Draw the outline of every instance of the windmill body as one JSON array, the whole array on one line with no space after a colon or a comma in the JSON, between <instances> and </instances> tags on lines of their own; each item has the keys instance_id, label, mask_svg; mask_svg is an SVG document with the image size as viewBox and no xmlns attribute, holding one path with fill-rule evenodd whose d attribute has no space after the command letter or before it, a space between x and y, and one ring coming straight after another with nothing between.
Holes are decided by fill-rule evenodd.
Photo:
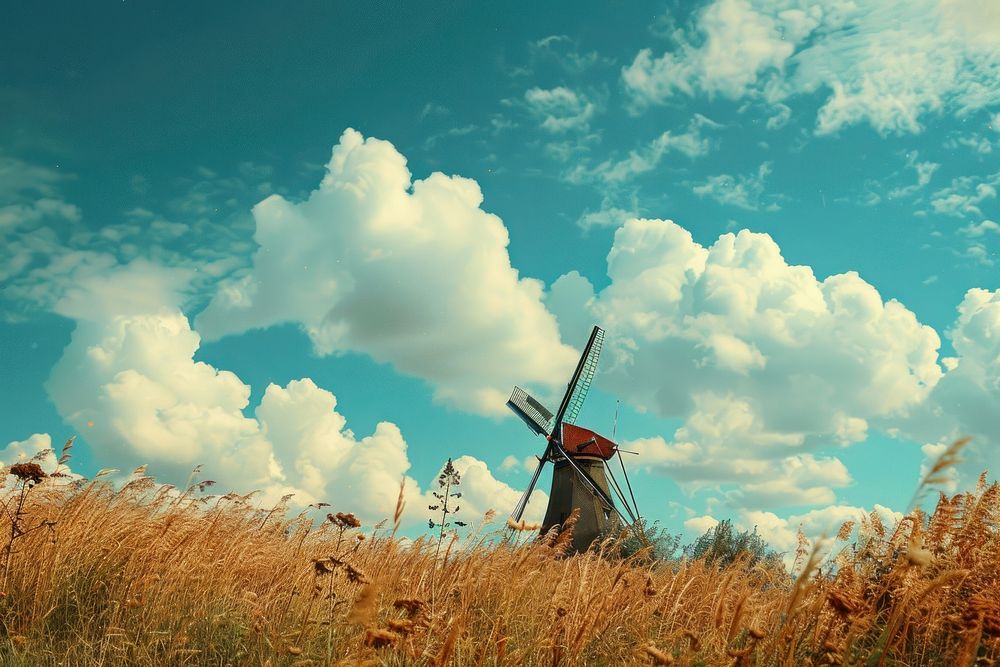
<instances>
[{"instance_id":1,"label":"windmill body","mask_svg":"<svg viewBox=\"0 0 1000 667\"><path fill-rule=\"evenodd\" d=\"M543 534L547 532L554 526L561 526L575 509L579 510L578 518L573 530L572 543L573 551L586 551L589 547L601 534L605 534L613 528L617 518L612 508L607 507L599 495L594 493L584 484L574 468L566 460L555 461L549 500L541 530ZM575 461L580 470L586 473L606 495L610 497L604 460L596 457L577 457Z\"/></svg>"},{"instance_id":2,"label":"windmill body","mask_svg":"<svg viewBox=\"0 0 1000 667\"><path fill-rule=\"evenodd\" d=\"M606 464L615 456L621 461L620 452L613 441L575 423L595 373L604 335L603 330L595 326L558 410L554 414L521 388L516 386L507 404L533 432L546 438L547 443L531 481L511 515L515 523L520 520L544 466L550 460L554 465L551 490L542 528L543 534L556 526L561 526L576 509L579 513L573 534L572 546L575 551L584 551L602 534L623 523L628 525L635 521L636 516ZM611 489L616 491L625 514L618 508L612 496Z\"/></svg>"}]
</instances>

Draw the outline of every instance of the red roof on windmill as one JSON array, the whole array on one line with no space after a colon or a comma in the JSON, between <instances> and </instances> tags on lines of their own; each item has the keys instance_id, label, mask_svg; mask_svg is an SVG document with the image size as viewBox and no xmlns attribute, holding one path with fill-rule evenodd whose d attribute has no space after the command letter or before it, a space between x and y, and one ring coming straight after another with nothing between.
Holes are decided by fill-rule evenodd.
<instances>
[{"instance_id":1,"label":"red roof on windmill","mask_svg":"<svg viewBox=\"0 0 1000 667\"><path fill-rule=\"evenodd\" d=\"M615 443L593 431L572 424L562 423L562 445L571 456L587 456L598 457L608 461L615 453L616 449Z\"/></svg>"}]
</instances>

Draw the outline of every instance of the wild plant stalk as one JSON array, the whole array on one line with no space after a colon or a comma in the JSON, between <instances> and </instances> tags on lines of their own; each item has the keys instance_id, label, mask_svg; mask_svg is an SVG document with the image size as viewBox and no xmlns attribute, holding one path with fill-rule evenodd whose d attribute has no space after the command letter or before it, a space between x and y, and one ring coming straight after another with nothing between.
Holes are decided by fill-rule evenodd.
<instances>
[{"instance_id":1,"label":"wild plant stalk","mask_svg":"<svg viewBox=\"0 0 1000 667\"><path fill-rule=\"evenodd\" d=\"M454 467L450 457L437 480L439 490L431 493L438 500L437 504L429 505L428 509L441 512L441 519L436 523L432 520L428 520L429 528L439 527L439 530L435 558L439 555L441 544L444 538L445 530L453 524L460 527L467 526L465 522L454 520L449 522L449 515L457 513L461 507L456 505L452 507L448 506L452 500L461 499L461 492L452 492L452 488L460 485L461 481L460 473Z\"/></svg>"}]
</instances>

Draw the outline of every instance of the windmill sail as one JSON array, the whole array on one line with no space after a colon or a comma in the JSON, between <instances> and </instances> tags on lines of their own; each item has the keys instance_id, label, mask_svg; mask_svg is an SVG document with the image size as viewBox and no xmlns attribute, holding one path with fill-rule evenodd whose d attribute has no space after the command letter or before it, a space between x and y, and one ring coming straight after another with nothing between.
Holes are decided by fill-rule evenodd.
<instances>
[{"instance_id":1,"label":"windmill sail","mask_svg":"<svg viewBox=\"0 0 1000 667\"><path fill-rule=\"evenodd\" d=\"M596 371L604 337L604 331L599 327L595 326L573 378L568 388L567 395L563 403L563 407L556 426L564 422L574 424L588 393Z\"/></svg>"},{"instance_id":2,"label":"windmill sail","mask_svg":"<svg viewBox=\"0 0 1000 667\"><path fill-rule=\"evenodd\" d=\"M540 435L548 435L551 431L551 425L553 414L529 394L519 387L515 386L513 391L506 405L525 422L531 430Z\"/></svg>"}]
</instances>

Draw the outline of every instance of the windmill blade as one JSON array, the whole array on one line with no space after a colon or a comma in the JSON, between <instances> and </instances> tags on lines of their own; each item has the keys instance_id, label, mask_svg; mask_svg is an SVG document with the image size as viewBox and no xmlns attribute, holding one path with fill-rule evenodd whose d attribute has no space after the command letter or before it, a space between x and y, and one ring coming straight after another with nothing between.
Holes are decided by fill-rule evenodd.
<instances>
[{"instance_id":1,"label":"windmill blade","mask_svg":"<svg viewBox=\"0 0 1000 667\"><path fill-rule=\"evenodd\" d=\"M529 501L530 497L539 478L546 461L548 460L548 448L545 456L539 458L538 464L528 486L522 495L514 509L511 516L515 523L520 522Z\"/></svg>"},{"instance_id":2,"label":"windmill blade","mask_svg":"<svg viewBox=\"0 0 1000 667\"><path fill-rule=\"evenodd\" d=\"M588 392L597 368L598 359L603 345L604 331L598 326L594 326L590 337L571 380L552 426L554 431L564 422L574 424Z\"/></svg>"},{"instance_id":3,"label":"windmill blade","mask_svg":"<svg viewBox=\"0 0 1000 667\"><path fill-rule=\"evenodd\" d=\"M547 436L551 431L553 414L538 401L524 390L519 387L515 386L506 406L520 417L530 429L537 434Z\"/></svg>"}]
</instances>

